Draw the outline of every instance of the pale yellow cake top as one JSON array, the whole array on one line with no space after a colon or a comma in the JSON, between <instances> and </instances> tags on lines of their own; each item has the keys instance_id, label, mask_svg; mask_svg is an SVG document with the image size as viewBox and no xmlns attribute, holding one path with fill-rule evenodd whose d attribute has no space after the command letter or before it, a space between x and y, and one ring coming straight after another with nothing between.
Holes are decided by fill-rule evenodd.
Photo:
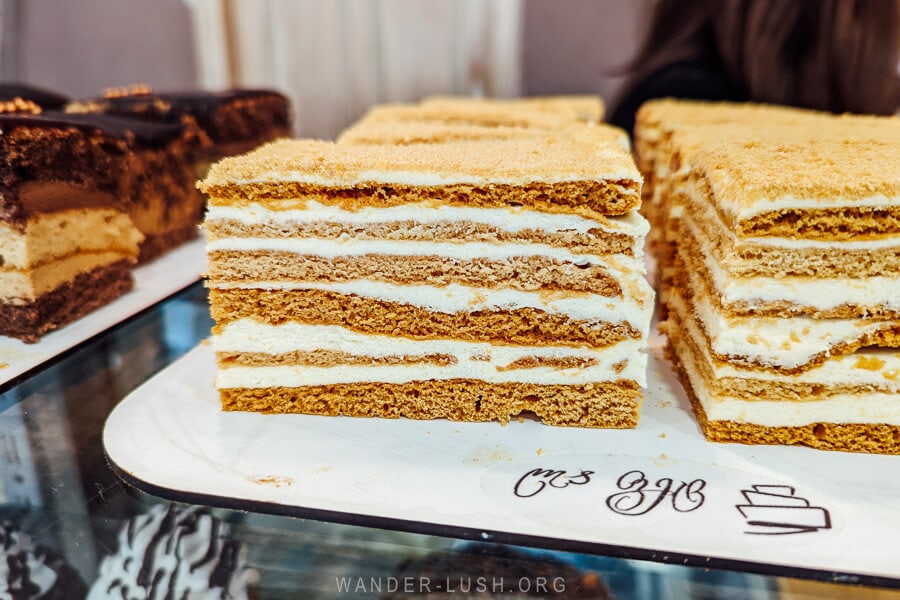
<instances>
[{"instance_id":1,"label":"pale yellow cake top","mask_svg":"<svg viewBox=\"0 0 900 600\"><path fill-rule=\"evenodd\" d=\"M423 186L475 183L480 184L491 183L517 185L540 182L551 183L570 181L608 181L641 182L641 177L623 141L623 131L606 125L571 126L564 131L526 138L464 140L435 144L393 145L353 145L311 140L281 140L266 145L246 155L224 159L212 167L201 188L206 190L216 186L260 182L296 182L333 187L372 183Z\"/></svg>"},{"instance_id":2,"label":"pale yellow cake top","mask_svg":"<svg viewBox=\"0 0 900 600\"><path fill-rule=\"evenodd\" d=\"M474 125L489 127L513 127L558 130L579 122L573 112L546 110L521 101L467 102L454 100L443 103L434 102L430 104L395 104L377 105L369 110L359 122L436 122L449 124Z\"/></svg>"},{"instance_id":3,"label":"pale yellow cake top","mask_svg":"<svg viewBox=\"0 0 900 600\"><path fill-rule=\"evenodd\" d=\"M757 124L774 123L788 125L828 114L815 111L790 107L764 104L750 103L718 102L665 98L647 101L637 110L635 127L636 135L647 129L658 129L670 132L681 128L699 125L730 124L746 124L752 126Z\"/></svg>"},{"instance_id":4,"label":"pale yellow cake top","mask_svg":"<svg viewBox=\"0 0 900 600\"><path fill-rule=\"evenodd\" d=\"M831 208L845 206L897 207L900 202L900 120L892 117L868 117L863 120L835 118L812 125L797 126L786 132L774 127L754 130L753 136L722 136L723 128L712 128L704 133L696 130L680 137L696 144L686 151L691 168L707 177L718 203L736 213L754 213L764 210Z\"/></svg>"},{"instance_id":5,"label":"pale yellow cake top","mask_svg":"<svg viewBox=\"0 0 900 600\"><path fill-rule=\"evenodd\" d=\"M524 108L532 110L562 115L579 122L596 123L603 122L605 106L601 97L593 95L556 95L552 96L533 96L513 99L479 98L460 96L432 96L424 99L419 106L431 108L438 108L449 111L471 111L475 113L481 111L492 113L498 110L509 111Z\"/></svg>"},{"instance_id":6,"label":"pale yellow cake top","mask_svg":"<svg viewBox=\"0 0 900 600\"><path fill-rule=\"evenodd\" d=\"M362 120L341 133L336 141L340 144L430 144L469 140L483 140L526 139L544 135L547 130L542 129L502 126L491 127L479 125L457 124L435 121L404 121L398 122L374 120Z\"/></svg>"}]
</instances>

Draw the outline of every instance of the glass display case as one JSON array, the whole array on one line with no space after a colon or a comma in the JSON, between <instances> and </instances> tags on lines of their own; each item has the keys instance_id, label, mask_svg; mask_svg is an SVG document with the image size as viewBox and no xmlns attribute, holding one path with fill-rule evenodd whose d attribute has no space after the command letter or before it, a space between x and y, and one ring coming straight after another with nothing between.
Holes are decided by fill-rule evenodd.
<instances>
[{"instance_id":1,"label":"glass display case","mask_svg":"<svg viewBox=\"0 0 900 600\"><path fill-rule=\"evenodd\" d=\"M221 553L216 577L194 579L212 583L211 593L221 593L222 577L233 577L237 591L247 588L252 598L378 598L451 593L482 597L491 593L504 597L677 598L894 598L900 579L856 577L851 573L835 573L718 562L715 569L672 563L677 557L606 546L580 545L575 552L537 541L525 546L515 537L492 536L487 541L467 530L410 525L397 529L392 522L363 517L338 523L268 513L265 504L258 511L175 504L125 483L108 463L101 438L106 417L123 397L206 338L211 326L205 289L199 282L50 361L24 379L6 383L0 395L0 516L6 525L7 553L12 556L10 530L30 538L30 555L52 567L58 584L65 575L82 583L65 597L75 597L93 585L92 598L115 597L109 583L115 555L121 557L126 543L120 533L131 518L132 528L151 527L150 515L198 513L218 527L216 536L233 554ZM186 576L167 579L175 589L198 589ZM131 548L145 569L152 548ZM38 563L28 561L32 578L40 581ZM168 564L157 555L155 566ZM128 538L139 547L140 536Z\"/></svg>"}]
</instances>

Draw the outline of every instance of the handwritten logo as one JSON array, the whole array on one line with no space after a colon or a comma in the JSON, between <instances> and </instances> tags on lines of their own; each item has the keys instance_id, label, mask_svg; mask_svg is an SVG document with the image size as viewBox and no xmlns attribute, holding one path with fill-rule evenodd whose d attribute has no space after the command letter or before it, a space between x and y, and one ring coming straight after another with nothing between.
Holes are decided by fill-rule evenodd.
<instances>
[{"instance_id":1,"label":"handwritten logo","mask_svg":"<svg viewBox=\"0 0 900 600\"><path fill-rule=\"evenodd\" d=\"M752 485L751 489L740 491L747 503L736 505L737 509L746 520L749 528L745 533L760 535L783 535L808 533L831 528L831 519L828 510L822 507L812 506L807 499L797 496L795 488L784 485Z\"/></svg>"},{"instance_id":2,"label":"handwritten logo","mask_svg":"<svg viewBox=\"0 0 900 600\"><path fill-rule=\"evenodd\" d=\"M579 486L589 483L594 472L589 470L581 470L576 474L570 474L564 470L558 470L535 468L520 477L513 489L515 496L522 498L530 498L536 496L547 488L561 489L573 485Z\"/></svg>"},{"instance_id":3,"label":"handwritten logo","mask_svg":"<svg viewBox=\"0 0 900 600\"><path fill-rule=\"evenodd\" d=\"M605 504L615 513L627 516L638 516L647 514L668 498L674 511L685 513L693 511L701 507L706 499L703 492L707 482L702 479L695 479L689 482L681 481L676 487L674 479L666 477L656 480L652 486L643 471L633 470L622 475L617 481L617 487L623 491L609 496Z\"/></svg>"}]
</instances>

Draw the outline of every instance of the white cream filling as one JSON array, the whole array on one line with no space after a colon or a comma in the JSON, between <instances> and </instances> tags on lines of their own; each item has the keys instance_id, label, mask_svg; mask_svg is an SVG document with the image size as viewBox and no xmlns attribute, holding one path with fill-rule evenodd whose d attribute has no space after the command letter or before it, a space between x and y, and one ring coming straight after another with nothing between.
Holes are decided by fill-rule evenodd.
<instances>
[{"instance_id":1,"label":"white cream filling","mask_svg":"<svg viewBox=\"0 0 900 600\"><path fill-rule=\"evenodd\" d=\"M339 326L309 325L290 322L275 326L259 323L251 319L243 319L227 324L213 340L216 351L270 354L274 355L298 351L311 352L317 350L340 352L376 358L390 356L424 356L430 354L452 355L464 370L479 373L493 371L498 373L519 359L534 357L550 359L593 359L597 364L589 367L560 369L549 367L534 367L527 369L513 369L509 373L520 373L534 369L568 371L590 370L592 374L605 380L632 380L644 385L646 358L643 354L644 342L637 340L627 340L603 349L579 348L560 346L514 346L446 339L420 340L394 336L358 333ZM372 368L383 369L392 365L380 365ZM513 380L517 375L507 374ZM429 368L434 365L417 365Z\"/></svg>"},{"instance_id":2,"label":"white cream filling","mask_svg":"<svg viewBox=\"0 0 900 600\"><path fill-rule=\"evenodd\" d=\"M304 255L314 255L330 258L349 256L378 255L410 257L415 256L431 256L459 260L486 259L504 261L520 257L538 257L583 266L603 266L616 279L641 277L645 272L644 262L635 257L621 256L615 257L573 253L565 249L544 244L518 244L514 243L496 244L476 242L457 243L443 242L381 240L298 238L256 238L231 237L207 241L208 252L223 251L252 252L262 251L294 253Z\"/></svg>"},{"instance_id":3,"label":"white cream filling","mask_svg":"<svg viewBox=\"0 0 900 600\"><path fill-rule=\"evenodd\" d=\"M851 354L829 357L823 364L794 375L790 375L764 370L742 368L729 364L715 363L709 355L705 339L693 319L688 318L683 314L684 306L678 298L675 304L678 308L685 331L701 350L704 360L716 379L729 378L769 381L775 383L800 383L807 384L873 386L900 393L900 350L888 348L861 349Z\"/></svg>"},{"instance_id":4,"label":"white cream filling","mask_svg":"<svg viewBox=\"0 0 900 600\"><path fill-rule=\"evenodd\" d=\"M811 307L821 310L830 310L846 304L874 308L883 307L889 310L900 310L900 277L876 276L861 278L821 278L790 276L779 277L759 276L735 277L722 268L713 255L713 249L707 237L699 232L694 222L687 219L692 235L698 239L704 259L704 263L725 306L744 301L752 308L775 302L787 302L802 307Z\"/></svg>"},{"instance_id":5,"label":"white cream filling","mask_svg":"<svg viewBox=\"0 0 900 600\"><path fill-rule=\"evenodd\" d=\"M802 426L814 423L852 423L900 425L900 403L895 393L869 393L837 395L821 400L796 402L790 401L743 400L725 396L713 396L707 392L703 379L696 370L691 360L681 360L695 394L710 421L732 421L769 427L779 427Z\"/></svg>"},{"instance_id":6,"label":"white cream filling","mask_svg":"<svg viewBox=\"0 0 900 600\"><path fill-rule=\"evenodd\" d=\"M742 357L769 366L793 368L806 364L816 356L841 343L855 341L867 334L874 333L885 327L885 323L859 319L816 319L800 316L786 318L772 317L729 317L720 312L705 295L694 295L692 299L696 313L702 323L713 350L717 355ZM674 294L670 301L681 304Z\"/></svg>"},{"instance_id":7,"label":"white cream filling","mask_svg":"<svg viewBox=\"0 0 900 600\"><path fill-rule=\"evenodd\" d=\"M896 393L900 392L900 351L889 349L858 350L851 354L831 357L819 366L795 375L786 375L768 371L740 369L730 365L717 365L712 369L716 378L726 377L770 381L774 383L794 383L834 385L874 386Z\"/></svg>"},{"instance_id":8,"label":"white cream filling","mask_svg":"<svg viewBox=\"0 0 900 600\"><path fill-rule=\"evenodd\" d=\"M786 302L799 307L809 307L823 311L832 310L845 305L878 309L882 308L892 311L900 310L900 277L876 276L858 279L844 278L809 278L790 276L780 278L759 276L735 278L720 267L708 256L705 263L711 273L713 281L726 306L741 302L747 303L750 308L760 308L773 302Z\"/></svg>"},{"instance_id":9,"label":"white cream filling","mask_svg":"<svg viewBox=\"0 0 900 600\"><path fill-rule=\"evenodd\" d=\"M574 320L597 324L626 322L647 336L653 309L653 291L643 278L635 280L633 287L638 294L609 298L587 293L559 292L528 292L511 289L475 288L453 284L441 287L422 285L399 285L377 281L359 280L344 282L283 282L217 283L211 287L222 289L324 290L376 300L420 307L435 312L449 314L480 311L503 311L521 308L531 308L555 314L562 314Z\"/></svg>"},{"instance_id":10,"label":"white cream filling","mask_svg":"<svg viewBox=\"0 0 900 600\"><path fill-rule=\"evenodd\" d=\"M792 239L780 237L747 237L734 242L735 250L741 251L742 247L750 245L770 248L803 250L808 249L848 251L900 249L900 236L889 236L883 238L863 241L859 240L835 241L804 239ZM734 238L729 231L729 237Z\"/></svg>"},{"instance_id":11,"label":"white cream filling","mask_svg":"<svg viewBox=\"0 0 900 600\"><path fill-rule=\"evenodd\" d=\"M347 210L308 199L305 209L273 210L258 203L251 203L240 206L228 206L210 205L206 218L207 222L230 220L250 225L266 222L290 224L329 222L363 226L372 224L409 221L425 225L443 222L469 222L487 225L506 232L517 233L525 230L586 233L593 229L614 233L621 233L637 238L644 238L649 230L649 224L636 210L619 217L612 217L602 220L594 220L571 214L550 213L522 208L471 208L451 206L434 206L427 203L419 203L381 208L365 207L358 210Z\"/></svg>"},{"instance_id":12,"label":"white cream filling","mask_svg":"<svg viewBox=\"0 0 900 600\"><path fill-rule=\"evenodd\" d=\"M889 197L882 194L878 194L856 199L839 197L821 198L796 197L788 194L773 198L756 198L747 203L724 199L719 195L721 206L727 211L736 216L738 221L744 221L762 213L790 209L806 210L851 208L860 207L890 207L900 205L900 196Z\"/></svg>"},{"instance_id":13,"label":"white cream filling","mask_svg":"<svg viewBox=\"0 0 900 600\"><path fill-rule=\"evenodd\" d=\"M724 235L728 240L727 247L739 252L744 246L754 246L784 250L800 250L813 249L843 251L878 250L900 248L900 236L892 235L870 240L822 240L768 236L738 237L732 229L724 224L719 214L709 203L709 199L699 192L694 184L686 186L695 211L702 211L702 215L708 226L712 226L718 234ZM700 238L708 244L706 229L697 226L693 219L690 223L694 237ZM683 215L683 207L679 207L678 217Z\"/></svg>"}]
</instances>

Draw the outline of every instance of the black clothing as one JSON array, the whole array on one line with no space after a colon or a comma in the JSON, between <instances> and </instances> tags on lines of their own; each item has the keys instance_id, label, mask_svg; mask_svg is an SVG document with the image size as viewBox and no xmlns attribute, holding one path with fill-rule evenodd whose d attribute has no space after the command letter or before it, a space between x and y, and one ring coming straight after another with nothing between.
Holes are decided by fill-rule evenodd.
<instances>
[{"instance_id":1,"label":"black clothing","mask_svg":"<svg viewBox=\"0 0 900 600\"><path fill-rule=\"evenodd\" d=\"M660 68L639 82L620 99L608 121L633 134L636 111L644 102L651 99L668 97L699 100L744 102L749 100L746 93L728 79L720 67L713 61L694 60L674 63Z\"/></svg>"}]
</instances>

